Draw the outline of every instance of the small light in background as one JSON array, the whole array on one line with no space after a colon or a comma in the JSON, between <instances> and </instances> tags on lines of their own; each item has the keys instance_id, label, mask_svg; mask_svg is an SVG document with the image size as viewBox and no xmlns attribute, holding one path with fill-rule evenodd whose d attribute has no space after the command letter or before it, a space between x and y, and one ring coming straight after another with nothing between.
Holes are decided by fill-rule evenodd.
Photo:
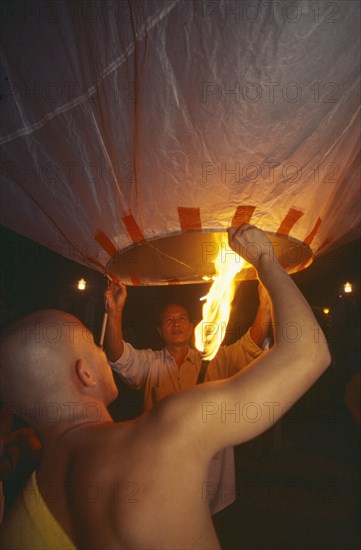
<instances>
[{"instance_id":1,"label":"small light in background","mask_svg":"<svg viewBox=\"0 0 361 550\"><path fill-rule=\"evenodd\" d=\"M327 315L330 313L330 309L328 307L324 307L326 308L323 308L323 312L326 316Z\"/></svg>"},{"instance_id":2,"label":"small light in background","mask_svg":"<svg viewBox=\"0 0 361 550\"><path fill-rule=\"evenodd\" d=\"M78 281L77 286L78 290L82 291L86 289L86 288L87 283L86 282L83 278Z\"/></svg>"},{"instance_id":3,"label":"small light in background","mask_svg":"<svg viewBox=\"0 0 361 550\"><path fill-rule=\"evenodd\" d=\"M348 282L347 281L344 285L344 292L347 293L352 293L352 285Z\"/></svg>"}]
</instances>

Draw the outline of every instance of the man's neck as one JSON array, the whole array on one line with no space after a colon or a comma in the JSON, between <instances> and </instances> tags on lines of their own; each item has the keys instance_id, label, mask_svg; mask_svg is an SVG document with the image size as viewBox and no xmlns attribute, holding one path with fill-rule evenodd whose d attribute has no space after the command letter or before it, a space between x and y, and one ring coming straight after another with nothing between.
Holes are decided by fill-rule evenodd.
<instances>
[{"instance_id":1,"label":"man's neck","mask_svg":"<svg viewBox=\"0 0 361 550\"><path fill-rule=\"evenodd\" d=\"M180 367L184 361L184 360L188 353L189 349L189 347L187 343L185 344L173 345L167 345L166 347L169 353L172 355L176 362L178 367Z\"/></svg>"},{"instance_id":2,"label":"man's neck","mask_svg":"<svg viewBox=\"0 0 361 550\"><path fill-rule=\"evenodd\" d=\"M63 415L58 422L45 422L38 426L37 427L41 439L43 444L51 446L61 437L69 432L76 432L77 430L87 426L107 423L113 421L104 403L93 400L95 401L91 403L86 402L78 403L77 412L68 408L67 410L63 410Z\"/></svg>"}]
</instances>

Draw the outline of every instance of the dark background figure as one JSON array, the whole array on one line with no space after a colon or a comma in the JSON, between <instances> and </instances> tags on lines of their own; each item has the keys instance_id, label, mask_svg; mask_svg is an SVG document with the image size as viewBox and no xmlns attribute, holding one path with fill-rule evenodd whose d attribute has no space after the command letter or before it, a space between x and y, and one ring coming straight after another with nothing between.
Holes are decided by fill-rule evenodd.
<instances>
[{"instance_id":1,"label":"dark background figure","mask_svg":"<svg viewBox=\"0 0 361 550\"><path fill-rule=\"evenodd\" d=\"M0 524L2 518L8 511L21 491L32 471L36 469L40 462L41 450L41 443L34 429L30 427L25 427L23 422L11 412L4 407L0 407L0 481L3 493L6 497L0 505Z\"/></svg>"}]
</instances>

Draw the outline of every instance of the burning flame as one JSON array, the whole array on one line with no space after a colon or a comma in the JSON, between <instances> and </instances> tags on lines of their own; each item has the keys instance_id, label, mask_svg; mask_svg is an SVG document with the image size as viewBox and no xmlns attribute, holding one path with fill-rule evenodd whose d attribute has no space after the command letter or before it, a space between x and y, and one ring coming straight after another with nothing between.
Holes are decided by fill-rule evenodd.
<instances>
[{"instance_id":1,"label":"burning flame","mask_svg":"<svg viewBox=\"0 0 361 550\"><path fill-rule=\"evenodd\" d=\"M216 276L207 296L201 298L201 300L206 300L202 308L203 320L195 327L195 343L196 347L202 354L203 360L210 360L216 355L225 335L225 330L229 320L231 305L234 296L235 288L235 284L234 277L243 267L246 262L242 258L237 255L223 254L221 251L214 262Z\"/></svg>"}]
</instances>

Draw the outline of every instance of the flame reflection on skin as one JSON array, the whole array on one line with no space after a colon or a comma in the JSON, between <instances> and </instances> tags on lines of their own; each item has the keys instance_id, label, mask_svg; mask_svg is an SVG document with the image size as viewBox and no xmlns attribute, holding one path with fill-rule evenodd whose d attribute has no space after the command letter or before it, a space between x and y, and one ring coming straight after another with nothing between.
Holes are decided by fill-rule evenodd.
<instances>
[{"instance_id":1,"label":"flame reflection on skin","mask_svg":"<svg viewBox=\"0 0 361 550\"><path fill-rule=\"evenodd\" d=\"M201 299L206 299L202 309L203 319L195 328L195 347L201 352L203 360L209 361L216 355L225 335L225 329L229 320L231 305L234 295L236 284L234 280L235 275L241 270L246 262L238 256L237 261L220 253L214 262L216 276L207 296Z\"/></svg>"}]
</instances>

